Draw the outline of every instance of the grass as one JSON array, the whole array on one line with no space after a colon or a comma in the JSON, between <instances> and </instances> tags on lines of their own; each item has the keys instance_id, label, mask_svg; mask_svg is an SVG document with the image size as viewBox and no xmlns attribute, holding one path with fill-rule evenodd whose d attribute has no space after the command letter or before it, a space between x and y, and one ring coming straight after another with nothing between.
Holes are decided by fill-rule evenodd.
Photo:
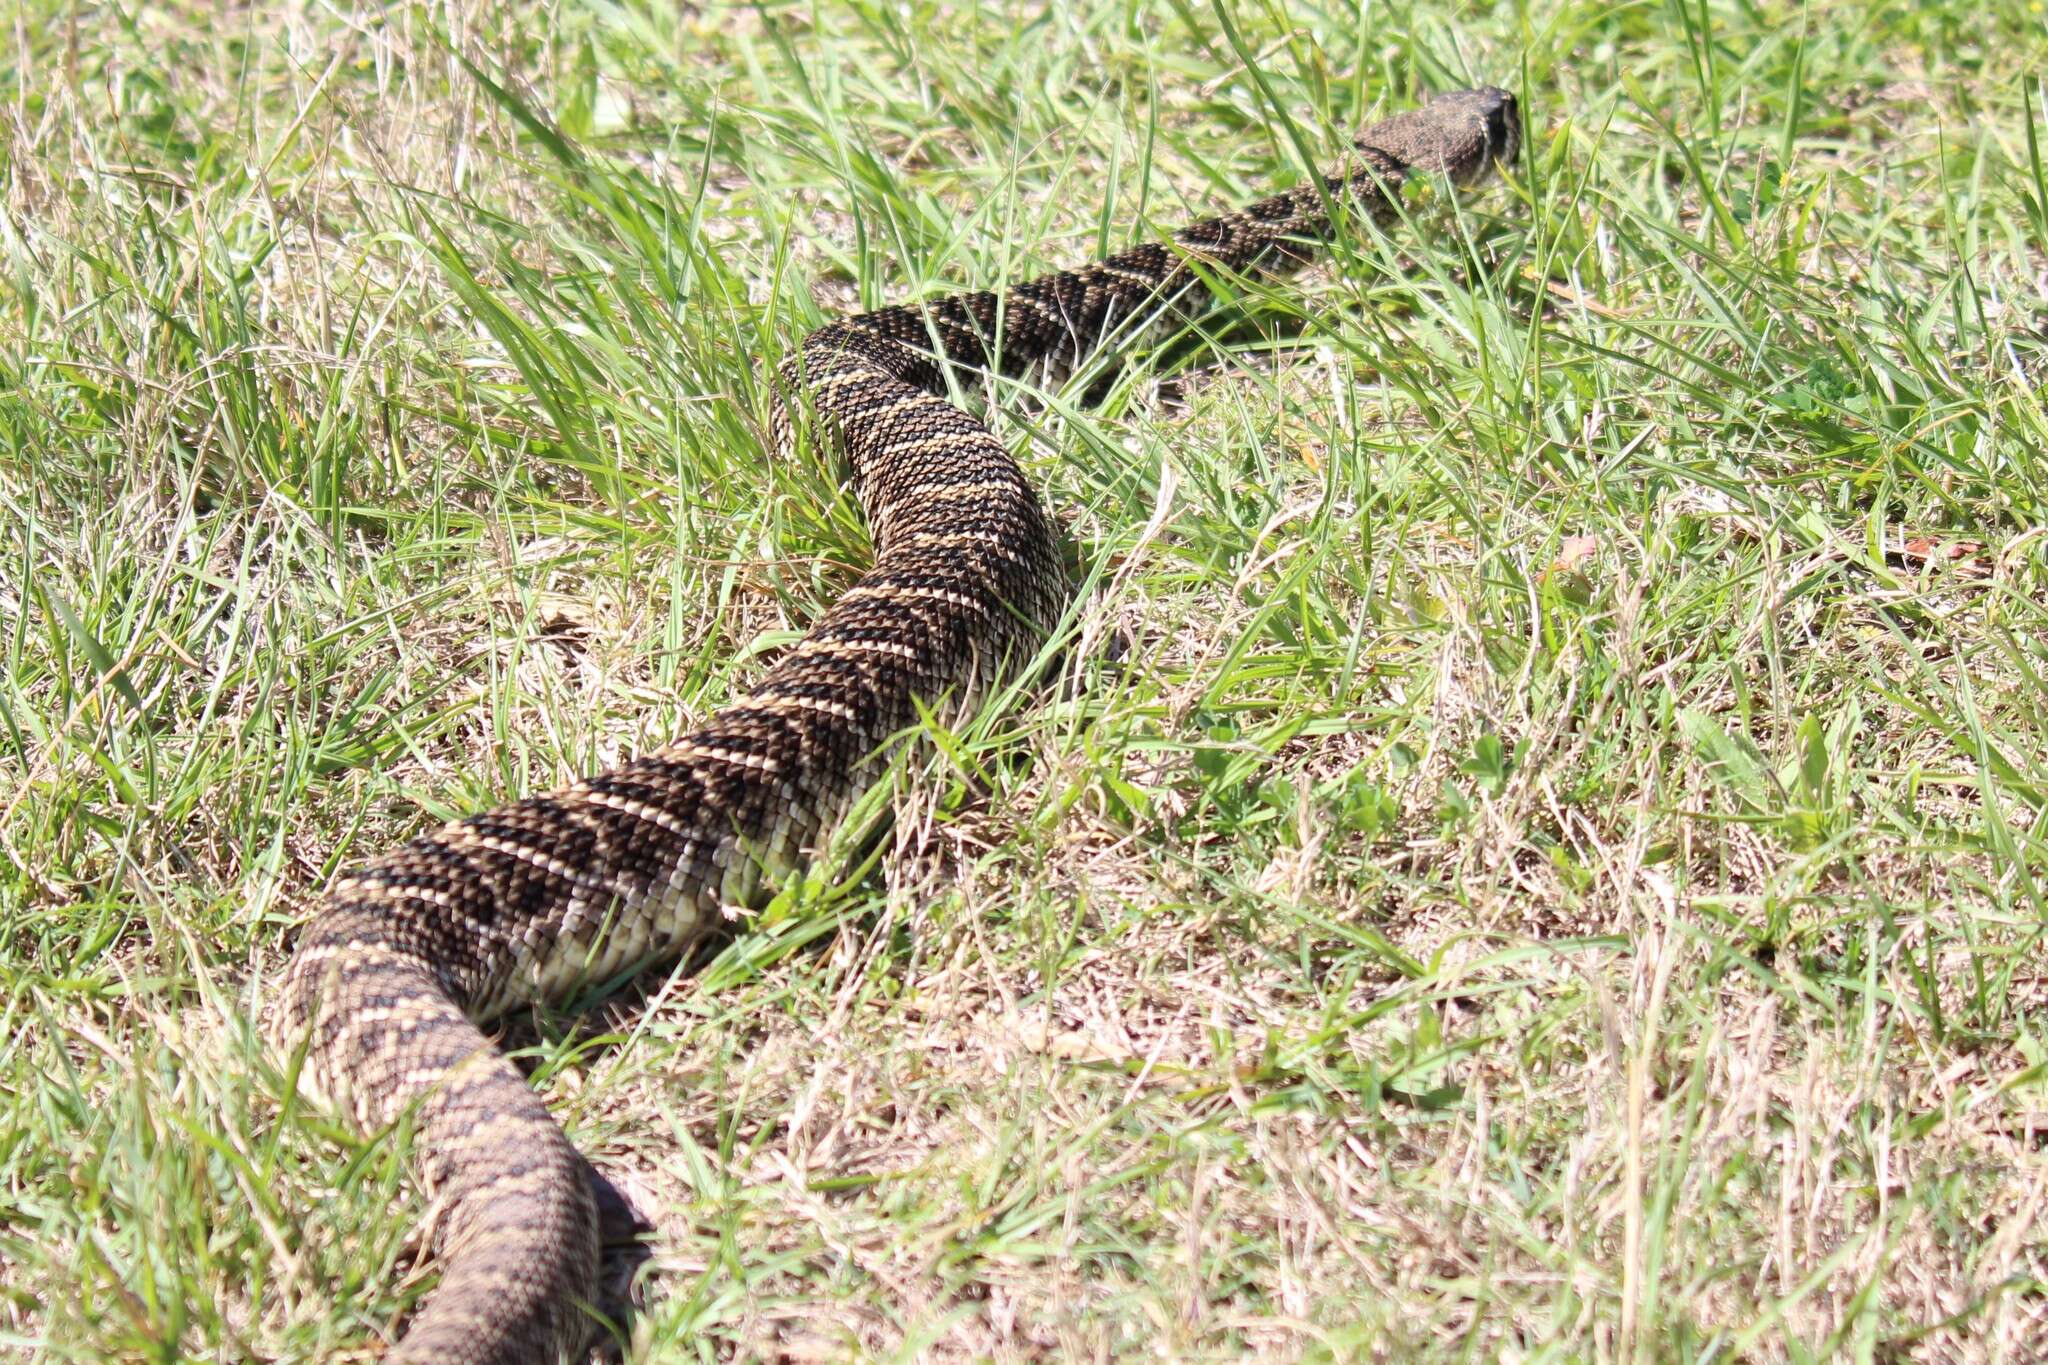
<instances>
[{"instance_id":1,"label":"grass","mask_svg":"<svg viewBox=\"0 0 2048 1365\"><path fill-rule=\"evenodd\" d=\"M292 1098L252 1027L290 939L332 872L438 820L644 750L721 703L852 580L867 542L835 474L770 457L759 368L832 311L1023 279L1289 183L1375 112L1482 79L1522 92L1532 142L1510 182L1341 248L1334 264L1057 391L994 381L975 394L1064 521L1077 565L1071 648L1048 678L899 764L880 858L832 860L711 956L591 1011L520 1023L514 1040L578 1142L658 1226L626 1331L629 1356L2025 1360L2048 1338L2048 158L2048 28L2039 1L1402 7L1072 0L1046 8L853 3L99 7L26 0L0 61L0 1029L0 1354L55 1360L370 1359L432 1278L400 1133L363 1138Z\"/></svg>"}]
</instances>

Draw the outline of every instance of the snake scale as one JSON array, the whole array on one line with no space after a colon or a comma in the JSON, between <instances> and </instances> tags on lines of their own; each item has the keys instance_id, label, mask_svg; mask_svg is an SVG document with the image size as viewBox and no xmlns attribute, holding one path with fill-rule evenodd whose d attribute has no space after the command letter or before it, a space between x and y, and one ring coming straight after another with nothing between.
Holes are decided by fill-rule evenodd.
<instances>
[{"instance_id":1,"label":"snake scale","mask_svg":"<svg viewBox=\"0 0 2048 1365\"><path fill-rule=\"evenodd\" d=\"M573 785L453 823L337 878L297 943L269 1027L287 1055L303 1047L302 1087L344 1107L367 1133L413 1115L419 1180L439 1205L440 1279L388 1360L509 1363L556 1360L588 1339L599 1255L597 1210L586 1166L546 1107L479 1025L523 1003L557 1001L688 949L816 849L877 770L879 755L927 709L956 717L1037 650L1069 595L1049 521L1019 465L980 419L946 401L946 365L1015 369L1083 355L1135 321L1206 302L1212 278L1297 265L1338 216L1395 217L1394 188L1412 170L1469 182L1518 151L1521 123L1513 96L1492 88L1456 92L1365 129L1341 172L1093 263L996 292L976 292L835 321L811 334L779 372L772 428L778 454L794 453L799 429L844 462L875 542L873 567L742 696L683 739Z\"/></svg>"}]
</instances>

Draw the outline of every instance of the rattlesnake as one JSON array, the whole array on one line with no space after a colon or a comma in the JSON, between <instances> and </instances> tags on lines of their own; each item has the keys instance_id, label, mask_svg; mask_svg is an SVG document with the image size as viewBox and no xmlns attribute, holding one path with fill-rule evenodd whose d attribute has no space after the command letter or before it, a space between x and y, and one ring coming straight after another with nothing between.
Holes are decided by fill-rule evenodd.
<instances>
[{"instance_id":1,"label":"rattlesnake","mask_svg":"<svg viewBox=\"0 0 2048 1365\"><path fill-rule=\"evenodd\" d=\"M868 313L819 328L779 372L772 427L778 452L795 452L799 427L844 460L875 540L875 565L742 697L683 739L577 784L454 823L338 878L298 942L269 1025L281 1050L303 1050L302 1086L347 1107L366 1132L413 1113L420 1180L441 1204L441 1279L389 1360L519 1363L556 1358L587 1338L599 1251L596 1207L584 1163L542 1102L477 1025L526 1001L556 1001L687 949L815 850L875 772L880 754L925 711L956 718L1036 651L1062 611L1068 591L1047 518L1019 466L981 420L946 401L946 365L1014 370L1054 358L1075 360L1135 318L1203 302L1215 277L1296 264L1339 216L1395 217L1394 188L1411 169L1473 180L1520 146L1514 97L1492 88L1458 92L1364 130L1344 171L1087 266L1012 287Z\"/></svg>"}]
</instances>

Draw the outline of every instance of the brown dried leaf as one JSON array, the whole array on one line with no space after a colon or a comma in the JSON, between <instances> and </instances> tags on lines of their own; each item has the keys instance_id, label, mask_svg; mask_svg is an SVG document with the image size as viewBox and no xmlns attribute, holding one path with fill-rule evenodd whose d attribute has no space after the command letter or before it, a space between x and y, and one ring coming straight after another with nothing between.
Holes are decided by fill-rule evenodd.
<instances>
[{"instance_id":1,"label":"brown dried leaf","mask_svg":"<svg viewBox=\"0 0 2048 1365\"><path fill-rule=\"evenodd\" d=\"M1600 547L1599 537L1591 535L1566 536L1562 541L1558 554L1551 567L1554 572L1569 572L1596 556Z\"/></svg>"}]
</instances>

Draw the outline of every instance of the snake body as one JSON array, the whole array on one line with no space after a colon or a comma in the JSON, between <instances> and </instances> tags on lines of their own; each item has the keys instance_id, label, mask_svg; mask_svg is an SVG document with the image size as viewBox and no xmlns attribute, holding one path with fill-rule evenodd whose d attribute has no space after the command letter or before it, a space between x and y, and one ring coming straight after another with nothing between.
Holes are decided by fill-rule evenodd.
<instances>
[{"instance_id":1,"label":"snake body","mask_svg":"<svg viewBox=\"0 0 2048 1365\"><path fill-rule=\"evenodd\" d=\"M1391 219L1395 186L1414 169L1470 180L1517 151L1520 121L1512 95L1491 88L1459 92L1365 129L1341 172L1088 265L1015 286L840 319L809 335L780 373L772 429L779 452L794 453L800 428L845 463L875 540L874 566L742 697L680 740L576 784L453 823L337 878L299 941L269 1025L282 1050L303 1049L302 1086L345 1107L367 1133L412 1114L420 1181L440 1204L441 1278L388 1360L509 1363L555 1360L588 1339L598 1257L597 1213L584 1162L536 1094L478 1025L527 1001L556 1001L687 949L817 848L875 772L879 754L925 710L956 717L1035 652L1068 597L1050 524L1023 472L986 425L946 400L946 365L1008 369L1085 354L1137 317L1206 300L1211 278L1296 264L1341 214Z\"/></svg>"}]
</instances>

